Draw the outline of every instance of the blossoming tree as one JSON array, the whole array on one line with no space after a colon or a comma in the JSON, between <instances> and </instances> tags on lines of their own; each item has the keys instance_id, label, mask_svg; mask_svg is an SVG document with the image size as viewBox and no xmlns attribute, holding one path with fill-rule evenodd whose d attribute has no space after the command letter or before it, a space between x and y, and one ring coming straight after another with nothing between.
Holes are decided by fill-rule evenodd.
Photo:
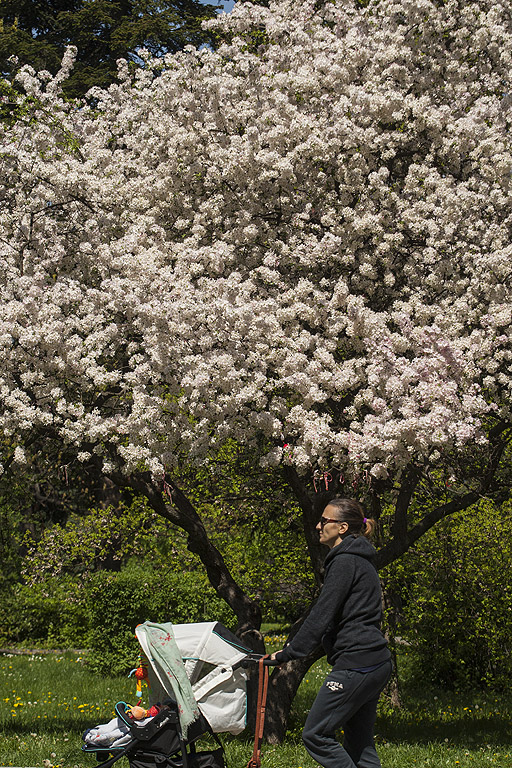
<instances>
[{"instance_id":1,"label":"blossoming tree","mask_svg":"<svg viewBox=\"0 0 512 768\"><path fill-rule=\"evenodd\" d=\"M24 442L35 434L64 443L78 462L95 462L108 477L145 493L156 510L186 529L217 590L235 608L242 628L258 627L258 610L237 585L205 534L200 518L175 481L175 471L182 463L206 465L227 440L241 442L266 467L285 474L303 509L306 535L315 566L322 560L313 531L312 475L325 484L335 467L341 492L364 486L376 516L384 506L380 565L388 564L437 521L497 489L511 427L511 120L512 18L507 0L374 0L363 8L355 1L280 0L266 8L244 3L215 22L224 41L216 51L189 49L158 62L149 59L134 77L120 61L120 81L106 91L92 91L89 105L64 102L58 92L73 59L70 50L56 79L24 67L18 79L31 99L24 114L2 133L0 371L1 428L16 444L14 461L24 462Z\"/></svg>"}]
</instances>

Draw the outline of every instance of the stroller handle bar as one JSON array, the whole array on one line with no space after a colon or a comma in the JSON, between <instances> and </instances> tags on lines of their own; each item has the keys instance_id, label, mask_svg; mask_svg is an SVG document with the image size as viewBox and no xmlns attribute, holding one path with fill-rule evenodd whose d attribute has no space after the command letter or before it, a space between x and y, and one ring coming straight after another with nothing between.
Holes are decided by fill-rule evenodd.
<instances>
[{"instance_id":1,"label":"stroller handle bar","mask_svg":"<svg viewBox=\"0 0 512 768\"><path fill-rule=\"evenodd\" d=\"M279 664L279 662L267 655L263 654L250 653L243 659L239 662L233 666L233 669L240 667L247 668L253 664L259 663L262 658L263 660L263 666L275 666Z\"/></svg>"}]
</instances>

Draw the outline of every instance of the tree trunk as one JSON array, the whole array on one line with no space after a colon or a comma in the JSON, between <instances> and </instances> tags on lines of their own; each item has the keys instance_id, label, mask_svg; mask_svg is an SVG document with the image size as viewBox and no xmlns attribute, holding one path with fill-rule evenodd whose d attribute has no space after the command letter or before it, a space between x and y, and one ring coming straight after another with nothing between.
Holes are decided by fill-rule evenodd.
<instances>
[{"instance_id":1,"label":"tree trunk","mask_svg":"<svg viewBox=\"0 0 512 768\"><path fill-rule=\"evenodd\" d=\"M397 663L396 642L394 641L389 643L393 667L391 677L384 691L384 695L388 696L391 706L399 710L402 706L399 672Z\"/></svg>"},{"instance_id":2,"label":"tree trunk","mask_svg":"<svg viewBox=\"0 0 512 768\"><path fill-rule=\"evenodd\" d=\"M399 672L397 660L397 651L396 634L399 623L401 602L398 596L384 579L382 586L382 600L384 619L383 621L384 625L385 635L391 655L393 666L392 674L384 692L388 697L393 708L401 708L401 700L399 676Z\"/></svg>"},{"instance_id":3,"label":"tree trunk","mask_svg":"<svg viewBox=\"0 0 512 768\"><path fill-rule=\"evenodd\" d=\"M270 677L267 704L264 735L267 741L272 744L281 743L285 738L291 707L301 681L314 662L325 654L319 648L316 652L302 659L294 660L280 667L275 668Z\"/></svg>"}]
</instances>

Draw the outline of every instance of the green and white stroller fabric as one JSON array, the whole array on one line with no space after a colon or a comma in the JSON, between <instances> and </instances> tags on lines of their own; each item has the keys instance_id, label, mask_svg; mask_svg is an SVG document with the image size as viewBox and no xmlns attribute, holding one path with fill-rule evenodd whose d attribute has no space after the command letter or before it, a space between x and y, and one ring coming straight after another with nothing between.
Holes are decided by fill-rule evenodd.
<instances>
[{"instance_id":1,"label":"green and white stroller fabric","mask_svg":"<svg viewBox=\"0 0 512 768\"><path fill-rule=\"evenodd\" d=\"M249 649L241 647L235 635L217 622L175 625L168 623L161 624L146 622L136 627L136 635L148 662L148 675L150 706L171 697L177 702L182 732L185 738L189 727L202 713L214 733L240 733L246 725L246 673L239 663L251 653Z\"/></svg>"},{"instance_id":2,"label":"green and white stroller fabric","mask_svg":"<svg viewBox=\"0 0 512 768\"><path fill-rule=\"evenodd\" d=\"M136 635L150 665L148 672L148 678L151 695L151 703L155 703L169 696L169 683L172 689L172 695L178 705L181 726L183 734L186 738L188 728L200 715L200 711L192 690L191 684L187 675L180 651L176 643L172 624L158 624L146 622L136 628Z\"/></svg>"}]
</instances>

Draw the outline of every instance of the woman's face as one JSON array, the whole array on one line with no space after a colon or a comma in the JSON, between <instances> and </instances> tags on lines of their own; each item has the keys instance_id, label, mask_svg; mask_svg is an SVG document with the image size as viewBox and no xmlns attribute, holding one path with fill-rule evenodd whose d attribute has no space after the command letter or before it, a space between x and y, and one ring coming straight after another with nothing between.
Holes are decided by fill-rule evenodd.
<instances>
[{"instance_id":1,"label":"woman's face","mask_svg":"<svg viewBox=\"0 0 512 768\"><path fill-rule=\"evenodd\" d=\"M342 539L348 529L348 524L344 522L339 522L339 513L337 509L331 505L327 505L323 512L320 520L316 527L319 532L319 542L327 545L330 549L342 542Z\"/></svg>"}]
</instances>

